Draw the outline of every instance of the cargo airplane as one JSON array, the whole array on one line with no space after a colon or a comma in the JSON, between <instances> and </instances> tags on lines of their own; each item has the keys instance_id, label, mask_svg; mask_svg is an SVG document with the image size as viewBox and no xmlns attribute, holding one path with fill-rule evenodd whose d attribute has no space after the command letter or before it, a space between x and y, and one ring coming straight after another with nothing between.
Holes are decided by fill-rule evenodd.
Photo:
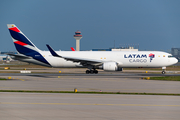
<instances>
[{"instance_id":1,"label":"cargo airplane","mask_svg":"<svg viewBox=\"0 0 180 120\"><path fill-rule=\"evenodd\" d=\"M76 67L83 68L87 68L86 73L89 74L89 73L93 74L93 73L97 74L98 70L96 69L101 69L107 71L122 71L124 67L125 68L139 67L142 68L158 67L162 67L162 74L166 74L165 73L166 66L169 66L174 64L178 62L178 60L170 54L165 52L157 51L126 51L128 52L122 51L54 51L48 44L47 46L49 50L50 51L43 51L37 48L16 26L17 25L11 24L7 24L8 28L12 37L14 44L18 52L18 54L8 54L10 55L15 59L26 62L50 67L67 68L78 68Z\"/></svg>"}]
</instances>

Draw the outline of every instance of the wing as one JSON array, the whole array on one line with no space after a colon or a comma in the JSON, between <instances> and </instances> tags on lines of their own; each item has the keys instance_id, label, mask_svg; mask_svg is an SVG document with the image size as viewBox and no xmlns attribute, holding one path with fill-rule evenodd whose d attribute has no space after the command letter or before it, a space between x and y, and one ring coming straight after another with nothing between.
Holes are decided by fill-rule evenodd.
<instances>
[{"instance_id":1,"label":"wing","mask_svg":"<svg viewBox=\"0 0 180 120\"><path fill-rule=\"evenodd\" d=\"M72 57L58 55L49 45L46 45L51 53L54 57L58 57L63 58L68 61L76 62L80 62L82 64L80 65L86 66L90 65L95 66L99 66L103 64L103 61L99 60L89 59L84 58Z\"/></svg>"}]
</instances>

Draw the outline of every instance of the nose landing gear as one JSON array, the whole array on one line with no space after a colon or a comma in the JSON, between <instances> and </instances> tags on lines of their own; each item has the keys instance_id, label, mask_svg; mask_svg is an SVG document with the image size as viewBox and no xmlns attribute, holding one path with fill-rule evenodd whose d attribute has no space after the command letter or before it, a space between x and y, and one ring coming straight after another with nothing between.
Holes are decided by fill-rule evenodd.
<instances>
[{"instance_id":1,"label":"nose landing gear","mask_svg":"<svg viewBox=\"0 0 180 120\"><path fill-rule=\"evenodd\" d=\"M166 72L166 67L162 67L162 74L165 74Z\"/></svg>"},{"instance_id":2,"label":"nose landing gear","mask_svg":"<svg viewBox=\"0 0 180 120\"><path fill-rule=\"evenodd\" d=\"M163 70L162 73L163 74L167 73Z\"/></svg>"}]
</instances>

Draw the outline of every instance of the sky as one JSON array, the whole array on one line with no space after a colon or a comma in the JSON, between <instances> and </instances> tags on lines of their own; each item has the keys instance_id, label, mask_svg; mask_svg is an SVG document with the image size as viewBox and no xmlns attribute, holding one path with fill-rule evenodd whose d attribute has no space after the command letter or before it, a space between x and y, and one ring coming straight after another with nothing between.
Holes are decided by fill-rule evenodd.
<instances>
[{"instance_id":1,"label":"sky","mask_svg":"<svg viewBox=\"0 0 180 120\"><path fill-rule=\"evenodd\" d=\"M76 47L76 41L73 36L77 30L81 31L83 37L80 41L80 50L102 49L114 47L125 46L135 44L139 44L139 50L160 50L167 51L173 48L180 48L180 0L0 0L0 51L16 51L9 32L7 28L7 24L15 24L40 50L48 50L46 44L51 45L56 50L71 50L70 47Z\"/></svg>"}]
</instances>

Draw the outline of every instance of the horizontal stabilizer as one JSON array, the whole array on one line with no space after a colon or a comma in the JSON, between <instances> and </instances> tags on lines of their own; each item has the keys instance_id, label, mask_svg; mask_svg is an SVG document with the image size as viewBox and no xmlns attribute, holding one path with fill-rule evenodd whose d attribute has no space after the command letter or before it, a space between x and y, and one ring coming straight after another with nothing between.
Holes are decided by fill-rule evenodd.
<instances>
[{"instance_id":1,"label":"horizontal stabilizer","mask_svg":"<svg viewBox=\"0 0 180 120\"><path fill-rule=\"evenodd\" d=\"M13 56L17 59L21 58L22 59L32 59L32 57L30 57L18 54L6 54L12 56Z\"/></svg>"}]
</instances>

